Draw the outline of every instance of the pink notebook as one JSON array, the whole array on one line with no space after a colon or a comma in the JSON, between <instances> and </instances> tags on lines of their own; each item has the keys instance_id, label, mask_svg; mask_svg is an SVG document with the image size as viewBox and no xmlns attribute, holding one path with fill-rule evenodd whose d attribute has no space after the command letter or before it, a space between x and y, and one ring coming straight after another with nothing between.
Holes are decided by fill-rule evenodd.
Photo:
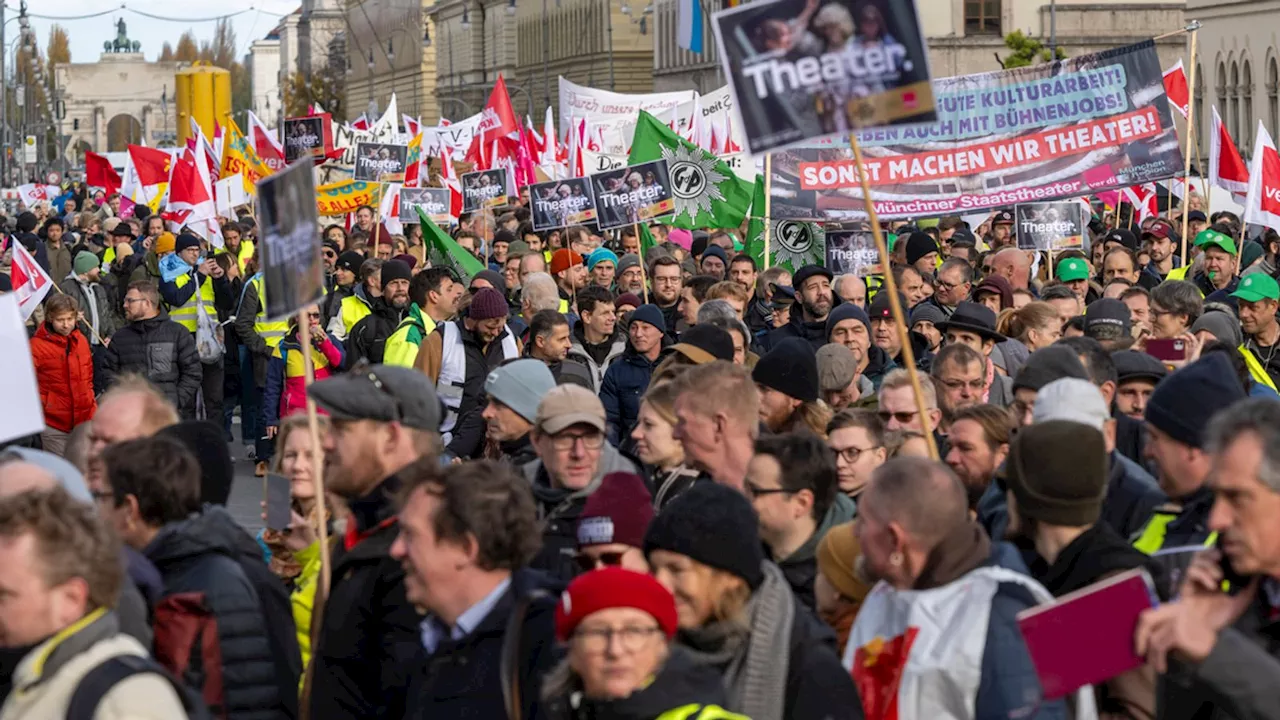
<instances>
[{"instance_id":1,"label":"pink notebook","mask_svg":"<svg viewBox=\"0 0 1280 720\"><path fill-rule=\"evenodd\" d=\"M1137 568L1096 583L1064 596L1051 603L1030 608L1019 613L1017 620L1043 688L1044 698L1050 700L1061 698L1084 686L1104 681L1142 665L1146 660L1134 652L1134 637L1139 613L1154 606L1156 597L1152 580L1146 570Z\"/></svg>"}]
</instances>

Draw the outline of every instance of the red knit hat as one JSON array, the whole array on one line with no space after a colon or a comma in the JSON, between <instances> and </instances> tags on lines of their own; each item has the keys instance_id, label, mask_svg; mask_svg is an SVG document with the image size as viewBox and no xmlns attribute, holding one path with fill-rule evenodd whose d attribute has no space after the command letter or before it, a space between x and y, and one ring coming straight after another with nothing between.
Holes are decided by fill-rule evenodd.
<instances>
[{"instance_id":1,"label":"red knit hat","mask_svg":"<svg viewBox=\"0 0 1280 720\"><path fill-rule=\"evenodd\" d=\"M553 277L566 270L574 266L583 265L583 257L578 253L566 248L562 248L554 253L551 260L549 271Z\"/></svg>"},{"instance_id":2,"label":"red knit hat","mask_svg":"<svg viewBox=\"0 0 1280 720\"><path fill-rule=\"evenodd\" d=\"M641 477L633 473L617 472L605 475L599 488L588 497L580 516L577 531L578 546L621 544L637 548L642 548L645 533L653 517L652 498Z\"/></svg>"},{"instance_id":3,"label":"red knit hat","mask_svg":"<svg viewBox=\"0 0 1280 720\"><path fill-rule=\"evenodd\" d=\"M672 594L650 575L618 567L605 567L585 573L573 580L562 594L555 613L557 639L566 643L580 622L597 611L614 608L633 608L652 615L669 640L674 637L678 622L677 612Z\"/></svg>"},{"instance_id":4,"label":"red knit hat","mask_svg":"<svg viewBox=\"0 0 1280 720\"><path fill-rule=\"evenodd\" d=\"M473 296L468 315L473 320L483 320L506 317L508 313L508 304L500 292L491 288L480 288Z\"/></svg>"}]
</instances>

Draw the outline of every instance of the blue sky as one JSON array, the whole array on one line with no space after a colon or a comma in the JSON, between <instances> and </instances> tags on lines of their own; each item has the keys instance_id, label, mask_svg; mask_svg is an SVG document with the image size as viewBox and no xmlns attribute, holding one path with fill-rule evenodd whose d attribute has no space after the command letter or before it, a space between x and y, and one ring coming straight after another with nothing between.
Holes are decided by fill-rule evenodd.
<instances>
[{"instance_id":1,"label":"blue sky","mask_svg":"<svg viewBox=\"0 0 1280 720\"><path fill-rule=\"evenodd\" d=\"M51 26L56 23L67 28L70 38L72 62L94 62L102 52L102 43L115 38L115 21L121 18L125 20L129 37L142 43L142 51L148 59L155 60L165 41L175 46L179 36L188 29L193 30L198 42L212 37L216 22L175 22L153 19L120 8L121 4L155 15L182 19L211 18L246 10L231 18L237 39L237 57L243 58L251 41L265 36L279 21L281 17L299 7L299 0L153 0L28 0L28 12L49 16L80 16L106 12L103 16L88 19L72 20L30 19L42 49L46 46ZM11 43L17 35L19 0L4 0L6 22L4 40Z\"/></svg>"}]
</instances>

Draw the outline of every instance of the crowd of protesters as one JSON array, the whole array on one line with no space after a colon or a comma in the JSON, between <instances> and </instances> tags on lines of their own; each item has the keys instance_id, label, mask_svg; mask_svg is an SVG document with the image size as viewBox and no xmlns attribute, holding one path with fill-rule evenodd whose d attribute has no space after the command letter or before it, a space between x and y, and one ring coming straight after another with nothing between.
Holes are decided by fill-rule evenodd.
<instances>
[{"instance_id":1,"label":"crowd of protesters","mask_svg":"<svg viewBox=\"0 0 1280 720\"><path fill-rule=\"evenodd\" d=\"M588 226L534 233L526 208L463 218L454 239L487 267L467 278L431 256L417 232L392 236L369 207L324 230L325 300L283 323L267 320L252 217L224 223L221 248L136 209L124 218L114 195L85 213L38 206L19 215L13 236L60 285L28 322L46 429L0 453L0 718L551 718L818 720L833 718L1272 718L1280 716L1280 376L1276 231L1247 240L1234 214L1192 212L1186 248L1175 216L1120 228L1095 220L1085 249L1045 256L1019 249L1009 211L972 230L958 218L887 227L892 251L877 273L835 276L824 266L762 268L733 230L693 231L654 224L658 245L641 256L633 227L607 238ZM1140 567L1158 601L1138 617L1131 644L1140 666L1064 697L1046 697L1018 613ZM289 527L252 533L228 512L238 459L288 479L293 502ZM896 322L888 281L893 279L906 325ZM308 399L318 408L318 435L308 425Z\"/></svg>"}]
</instances>

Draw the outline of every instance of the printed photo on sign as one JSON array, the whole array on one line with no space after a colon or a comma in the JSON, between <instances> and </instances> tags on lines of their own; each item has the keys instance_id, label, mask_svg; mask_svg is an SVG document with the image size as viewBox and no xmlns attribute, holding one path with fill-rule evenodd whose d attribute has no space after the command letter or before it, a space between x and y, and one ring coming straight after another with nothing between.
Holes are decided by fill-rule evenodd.
<instances>
[{"instance_id":1,"label":"printed photo on sign","mask_svg":"<svg viewBox=\"0 0 1280 720\"><path fill-rule=\"evenodd\" d=\"M864 277L881 273L880 258L870 227L863 223L853 223L842 226L828 226L825 233L826 255L826 266L834 275L851 274L860 277Z\"/></svg>"},{"instance_id":2,"label":"printed photo on sign","mask_svg":"<svg viewBox=\"0 0 1280 720\"><path fill-rule=\"evenodd\" d=\"M1018 248L1022 249L1043 251L1054 250L1083 249L1083 238L1087 222L1084 206L1078 202L1070 202L1028 203L1020 204L1015 207L1015 230Z\"/></svg>"},{"instance_id":3,"label":"printed photo on sign","mask_svg":"<svg viewBox=\"0 0 1280 720\"><path fill-rule=\"evenodd\" d=\"M442 227L456 223L457 219L452 217L450 213L450 191L445 188L400 188L400 213L399 218L402 223L412 223L416 224L421 222L417 209L419 208L434 222Z\"/></svg>"},{"instance_id":4,"label":"printed photo on sign","mask_svg":"<svg viewBox=\"0 0 1280 720\"><path fill-rule=\"evenodd\" d=\"M715 14L713 21L717 42L750 152L759 153L817 138L863 128L932 122L937 117L928 66L928 55L915 2L891 2L887 0L774 0L747 4Z\"/></svg>"},{"instance_id":5,"label":"printed photo on sign","mask_svg":"<svg viewBox=\"0 0 1280 720\"><path fill-rule=\"evenodd\" d=\"M666 160L657 160L595 175L590 178L595 197L599 226L603 229L631 224L671 214L675 208L675 202L670 185L668 166Z\"/></svg>"},{"instance_id":6,"label":"printed photo on sign","mask_svg":"<svg viewBox=\"0 0 1280 720\"><path fill-rule=\"evenodd\" d=\"M283 320L322 298L324 294L324 270L311 159L305 158L281 172L271 175L257 183L257 216L261 240L260 245L266 314L270 320Z\"/></svg>"},{"instance_id":7,"label":"printed photo on sign","mask_svg":"<svg viewBox=\"0 0 1280 720\"><path fill-rule=\"evenodd\" d=\"M362 142L358 144L354 174L356 180L380 182L400 182L404 180L407 163L408 148L404 145Z\"/></svg>"},{"instance_id":8,"label":"printed photo on sign","mask_svg":"<svg viewBox=\"0 0 1280 720\"><path fill-rule=\"evenodd\" d=\"M291 163L302 157L311 157L324 158L333 147L330 125L330 117L327 113L322 115L285 119L284 124L284 149L286 162Z\"/></svg>"},{"instance_id":9,"label":"printed photo on sign","mask_svg":"<svg viewBox=\"0 0 1280 720\"><path fill-rule=\"evenodd\" d=\"M595 221L596 209L588 178L573 178L564 180L530 185L530 194L532 206L532 221L535 232Z\"/></svg>"},{"instance_id":10,"label":"printed photo on sign","mask_svg":"<svg viewBox=\"0 0 1280 720\"><path fill-rule=\"evenodd\" d=\"M472 212L484 209L494 209L509 205L508 172L503 169L481 171L463 174L461 178L463 189L463 212Z\"/></svg>"}]
</instances>

